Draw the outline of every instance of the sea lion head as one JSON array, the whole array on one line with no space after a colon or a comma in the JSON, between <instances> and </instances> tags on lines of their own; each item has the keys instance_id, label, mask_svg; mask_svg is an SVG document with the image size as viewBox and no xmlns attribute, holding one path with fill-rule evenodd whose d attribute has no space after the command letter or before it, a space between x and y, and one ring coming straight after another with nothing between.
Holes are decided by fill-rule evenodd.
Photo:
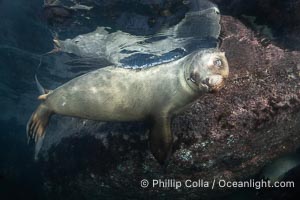
<instances>
[{"instance_id":1,"label":"sea lion head","mask_svg":"<svg viewBox=\"0 0 300 200\"><path fill-rule=\"evenodd\" d=\"M201 51L194 52L188 60L187 62L188 66L187 67L186 76L188 76L188 80L201 91L214 92L219 91L224 85L225 81L228 77L229 73L229 69L228 62L225 56L225 53L215 49L209 49Z\"/></svg>"}]
</instances>

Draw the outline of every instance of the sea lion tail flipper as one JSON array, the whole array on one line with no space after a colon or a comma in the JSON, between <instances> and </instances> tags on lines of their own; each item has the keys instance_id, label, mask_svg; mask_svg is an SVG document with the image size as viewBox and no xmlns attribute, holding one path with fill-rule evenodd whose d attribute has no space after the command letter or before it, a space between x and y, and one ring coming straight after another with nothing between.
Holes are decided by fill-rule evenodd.
<instances>
[{"instance_id":1,"label":"sea lion tail flipper","mask_svg":"<svg viewBox=\"0 0 300 200\"><path fill-rule=\"evenodd\" d=\"M38 79L36 73L35 75L35 79L38 90L41 95L46 94L46 90L44 88L40 83Z\"/></svg>"},{"instance_id":2,"label":"sea lion tail flipper","mask_svg":"<svg viewBox=\"0 0 300 200\"><path fill-rule=\"evenodd\" d=\"M28 140L29 141L33 139L35 139L34 140L36 144L36 154L37 152L37 147L39 151L40 146L41 148L43 138L44 138L46 128L48 124L50 118L53 113L50 109L48 109L46 105L43 103L41 104L40 104L36 110L31 116L27 124L27 130L26 128Z\"/></svg>"},{"instance_id":3,"label":"sea lion tail flipper","mask_svg":"<svg viewBox=\"0 0 300 200\"><path fill-rule=\"evenodd\" d=\"M150 148L152 153L156 159L161 165L165 165L172 152L173 136L171 132L170 125L171 121L169 117L160 117L155 119L154 119L152 128L151 128L149 137L150 139Z\"/></svg>"},{"instance_id":4,"label":"sea lion tail flipper","mask_svg":"<svg viewBox=\"0 0 300 200\"><path fill-rule=\"evenodd\" d=\"M52 90L45 89L40 83L38 80L36 73L35 75L35 79L38 90L41 95L37 98L40 100L45 100L47 98L48 94L52 92Z\"/></svg>"}]
</instances>

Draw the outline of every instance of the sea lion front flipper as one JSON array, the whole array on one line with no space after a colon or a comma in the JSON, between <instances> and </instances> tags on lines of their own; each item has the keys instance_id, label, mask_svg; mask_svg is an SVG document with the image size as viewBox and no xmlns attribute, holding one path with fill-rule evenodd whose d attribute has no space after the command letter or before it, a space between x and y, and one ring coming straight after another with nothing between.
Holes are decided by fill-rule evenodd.
<instances>
[{"instance_id":1,"label":"sea lion front flipper","mask_svg":"<svg viewBox=\"0 0 300 200\"><path fill-rule=\"evenodd\" d=\"M151 129L150 132L149 139L150 137L150 148L152 153L158 162L162 165L164 165L170 156L171 155L173 140L173 136L171 132L170 123L171 121L169 117L158 117L153 120L153 124Z\"/></svg>"}]
</instances>

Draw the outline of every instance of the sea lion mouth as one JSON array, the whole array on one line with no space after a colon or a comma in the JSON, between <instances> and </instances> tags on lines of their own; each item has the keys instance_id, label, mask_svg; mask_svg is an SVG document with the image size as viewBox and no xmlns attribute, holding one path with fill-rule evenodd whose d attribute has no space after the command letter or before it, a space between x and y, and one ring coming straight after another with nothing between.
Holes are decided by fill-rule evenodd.
<instances>
[{"instance_id":1,"label":"sea lion mouth","mask_svg":"<svg viewBox=\"0 0 300 200\"><path fill-rule=\"evenodd\" d=\"M201 87L203 87L209 92L213 92L211 93L218 92L224 85L224 80L223 76L219 75L213 75L211 76L210 76L201 82Z\"/></svg>"}]
</instances>

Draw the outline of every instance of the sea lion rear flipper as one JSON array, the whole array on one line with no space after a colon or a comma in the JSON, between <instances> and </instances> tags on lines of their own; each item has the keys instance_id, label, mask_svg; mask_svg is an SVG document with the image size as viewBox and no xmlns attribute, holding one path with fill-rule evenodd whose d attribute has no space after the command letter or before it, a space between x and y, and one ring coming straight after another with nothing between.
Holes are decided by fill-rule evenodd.
<instances>
[{"instance_id":1,"label":"sea lion rear flipper","mask_svg":"<svg viewBox=\"0 0 300 200\"><path fill-rule=\"evenodd\" d=\"M49 90L44 88L40 83L37 78L37 75L35 75L35 79L37 87L39 91L39 93L42 95L38 96L39 101L40 100L46 100L46 99L48 95L49 94L54 90Z\"/></svg>"},{"instance_id":2,"label":"sea lion rear flipper","mask_svg":"<svg viewBox=\"0 0 300 200\"><path fill-rule=\"evenodd\" d=\"M162 165L166 164L166 162L170 156L172 150L173 138L170 127L170 118L168 117L160 117L153 120L153 125L150 131L150 136L149 134L150 142L150 148L152 153L158 162Z\"/></svg>"},{"instance_id":3,"label":"sea lion rear flipper","mask_svg":"<svg viewBox=\"0 0 300 200\"><path fill-rule=\"evenodd\" d=\"M44 103L40 104L36 110L31 116L27 124L27 133L28 141L32 139L34 139L34 140L36 144L36 152L37 154L37 149L38 147L38 151L41 146L42 141L44 137L45 131L48 124L50 118L53 113L50 109L48 109L46 105Z\"/></svg>"}]
</instances>

